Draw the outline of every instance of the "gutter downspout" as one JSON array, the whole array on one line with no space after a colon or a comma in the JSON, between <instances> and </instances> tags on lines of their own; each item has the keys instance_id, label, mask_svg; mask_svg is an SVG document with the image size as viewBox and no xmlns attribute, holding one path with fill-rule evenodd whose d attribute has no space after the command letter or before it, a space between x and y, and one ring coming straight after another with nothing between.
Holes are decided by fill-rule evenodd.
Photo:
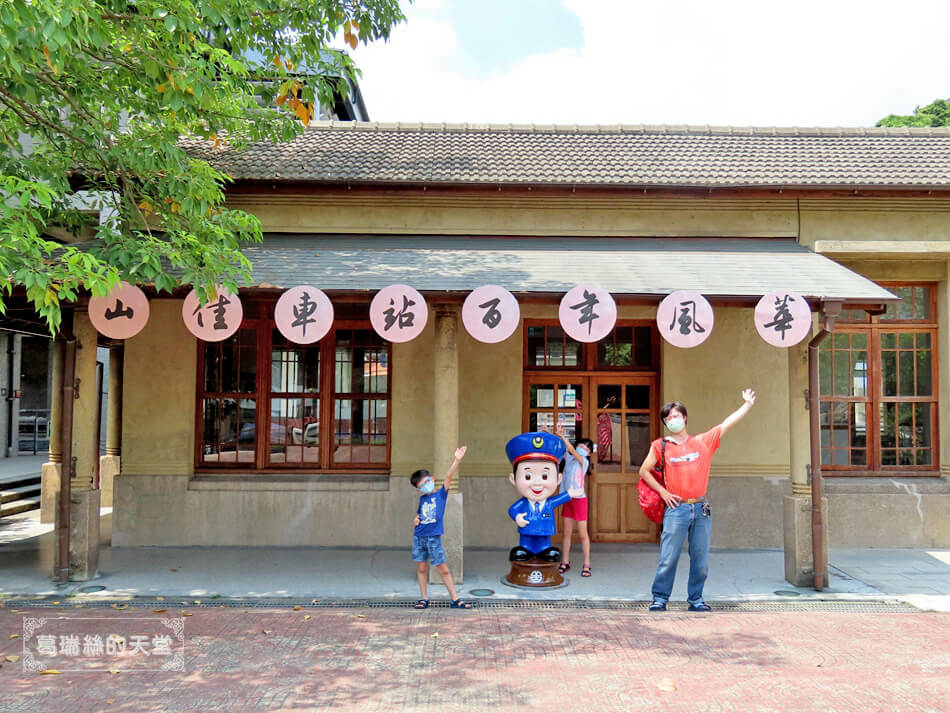
<instances>
[{"instance_id":1,"label":"gutter downspout","mask_svg":"<svg viewBox=\"0 0 950 713\"><path fill-rule=\"evenodd\" d=\"M808 344L808 377L809 385L808 398L809 406L810 458L812 510L812 539L814 588L820 592L824 587L824 529L823 506L823 486L821 470L819 394L818 345L833 333L836 320L841 313L842 301L823 301L821 311L824 321L824 325Z\"/></svg>"},{"instance_id":2,"label":"gutter downspout","mask_svg":"<svg viewBox=\"0 0 950 713\"><path fill-rule=\"evenodd\" d=\"M57 579L65 584L69 579L71 479L74 473L72 449L73 414L75 395L75 372L77 341L70 328L64 329L65 343L62 408L61 429L62 462L60 476L60 491L58 505L58 516L57 539L59 553Z\"/></svg>"}]
</instances>

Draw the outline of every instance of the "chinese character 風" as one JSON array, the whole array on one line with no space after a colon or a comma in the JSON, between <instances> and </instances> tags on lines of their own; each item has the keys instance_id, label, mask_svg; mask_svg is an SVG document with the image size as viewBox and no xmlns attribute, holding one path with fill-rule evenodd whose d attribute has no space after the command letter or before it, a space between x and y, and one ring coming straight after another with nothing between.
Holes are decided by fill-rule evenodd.
<instances>
[{"instance_id":1,"label":"chinese character \u98a8","mask_svg":"<svg viewBox=\"0 0 950 713\"><path fill-rule=\"evenodd\" d=\"M684 335L689 335L691 329L697 333L703 333L707 330L696 321L696 303L692 299L679 304L680 314L677 319L677 307L674 306L674 311L673 318L669 327L669 331L673 330L675 325L679 322L679 332Z\"/></svg>"}]
</instances>

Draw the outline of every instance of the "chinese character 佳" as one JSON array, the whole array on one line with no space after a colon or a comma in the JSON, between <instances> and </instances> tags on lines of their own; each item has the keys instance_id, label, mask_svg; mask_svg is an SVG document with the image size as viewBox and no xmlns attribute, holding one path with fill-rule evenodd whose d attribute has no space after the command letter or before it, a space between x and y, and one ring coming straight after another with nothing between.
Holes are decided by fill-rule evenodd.
<instances>
[{"instance_id":1,"label":"chinese character \u4f73","mask_svg":"<svg viewBox=\"0 0 950 713\"><path fill-rule=\"evenodd\" d=\"M134 309L130 306L124 307L121 299L117 299L115 307L112 309L106 309L104 315L105 319L110 321L119 317L125 317L129 319L133 319Z\"/></svg>"},{"instance_id":2,"label":"chinese character \u4f73","mask_svg":"<svg viewBox=\"0 0 950 713\"><path fill-rule=\"evenodd\" d=\"M584 297L583 301L575 305L569 307L573 310L581 310L578 325L588 324L588 332L590 335L592 328L592 322L601 316L593 312L594 306L600 302L594 293L590 292L585 289L583 293Z\"/></svg>"},{"instance_id":3,"label":"chinese character \u4f73","mask_svg":"<svg viewBox=\"0 0 950 713\"><path fill-rule=\"evenodd\" d=\"M707 330L696 321L696 303L692 300L687 301L679 304L680 314L677 319L677 307L674 307L673 319L670 324L669 331L672 331L677 322L679 323L679 332L684 335L689 335L691 329L697 333L703 333Z\"/></svg>"},{"instance_id":4,"label":"chinese character \u4f73","mask_svg":"<svg viewBox=\"0 0 950 713\"><path fill-rule=\"evenodd\" d=\"M225 320L226 308L231 302L223 295L219 295L217 301L207 305L203 308L213 310L215 319L212 329L219 330L224 330L229 329ZM199 327L204 327L202 314L200 312L202 308L200 304L193 312L193 316L197 316L197 323Z\"/></svg>"},{"instance_id":5,"label":"chinese character \u4f73","mask_svg":"<svg viewBox=\"0 0 950 713\"><path fill-rule=\"evenodd\" d=\"M293 313L295 318L290 327L302 327L302 336L306 336L306 330L307 324L318 321L312 317L317 308L317 303L310 299L309 293L303 292L301 297L299 306L295 305L293 308Z\"/></svg>"},{"instance_id":6,"label":"chinese character \u4f73","mask_svg":"<svg viewBox=\"0 0 950 713\"><path fill-rule=\"evenodd\" d=\"M784 340L785 332L790 329L794 318L788 306L788 301L796 301L787 294L783 298L775 297L775 313L772 321L765 324L763 328L774 328L774 330L781 333L781 339Z\"/></svg>"},{"instance_id":7,"label":"chinese character \u4f73","mask_svg":"<svg viewBox=\"0 0 950 713\"><path fill-rule=\"evenodd\" d=\"M491 329L496 328L501 321L502 317L501 313L497 308L500 302L500 298L497 297L479 305L479 309L487 309L481 321Z\"/></svg>"},{"instance_id":8,"label":"chinese character \u4f73","mask_svg":"<svg viewBox=\"0 0 950 713\"><path fill-rule=\"evenodd\" d=\"M417 304L404 295L403 298L403 308L397 313L395 310L395 301L391 299L389 308L384 311L384 331L388 331L398 320L398 328L401 329L413 326L414 317L414 313L407 309Z\"/></svg>"}]
</instances>

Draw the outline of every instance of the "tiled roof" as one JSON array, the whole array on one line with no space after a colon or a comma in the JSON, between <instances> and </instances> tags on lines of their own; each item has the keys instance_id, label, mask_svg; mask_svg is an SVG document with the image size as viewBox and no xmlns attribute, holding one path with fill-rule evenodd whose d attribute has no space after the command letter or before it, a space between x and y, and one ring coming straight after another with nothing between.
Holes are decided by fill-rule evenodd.
<instances>
[{"instance_id":1,"label":"tiled roof","mask_svg":"<svg viewBox=\"0 0 950 713\"><path fill-rule=\"evenodd\" d=\"M313 123L300 138L283 144L255 144L241 152L192 139L183 142L193 155L206 159L238 180L389 184L530 185L664 187L805 187L950 188L950 128L877 128L855 129L670 126L572 126L396 124L348 122Z\"/></svg>"},{"instance_id":2,"label":"tiled roof","mask_svg":"<svg viewBox=\"0 0 950 713\"><path fill-rule=\"evenodd\" d=\"M252 285L288 288L302 283L333 291L378 290L393 283L404 283L424 292L467 292L485 284L499 284L516 293L563 293L580 284L596 284L616 295L664 296L679 289L695 290L709 297L756 299L775 289L790 289L808 298L874 303L896 299L892 294L866 278L800 245L792 238L746 239L716 238L508 238L441 236L349 236L265 234L264 242L242 248L252 265Z\"/></svg>"}]
</instances>

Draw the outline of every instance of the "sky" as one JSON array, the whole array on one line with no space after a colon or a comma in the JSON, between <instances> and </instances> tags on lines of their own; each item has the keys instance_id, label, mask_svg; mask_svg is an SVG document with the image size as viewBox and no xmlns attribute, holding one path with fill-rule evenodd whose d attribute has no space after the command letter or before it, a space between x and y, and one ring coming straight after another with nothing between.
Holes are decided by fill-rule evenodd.
<instances>
[{"instance_id":1,"label":"sky","mask_svg":"<svg viewBox=\"0 0 950 713\"><path fill-rule=\"evenodd\" d=\"M950 25L950 0L862 0L797 0L791 3L739 0L439 0L401 3L408 20L393 31L389 40L360 47L351 53L364 75L359 83L372 121L562 124L674 124L755 126L871 126L889 113L908 114L938 98L950 98L950 55L947 29Z\"/></svg>"}]
</instances>

